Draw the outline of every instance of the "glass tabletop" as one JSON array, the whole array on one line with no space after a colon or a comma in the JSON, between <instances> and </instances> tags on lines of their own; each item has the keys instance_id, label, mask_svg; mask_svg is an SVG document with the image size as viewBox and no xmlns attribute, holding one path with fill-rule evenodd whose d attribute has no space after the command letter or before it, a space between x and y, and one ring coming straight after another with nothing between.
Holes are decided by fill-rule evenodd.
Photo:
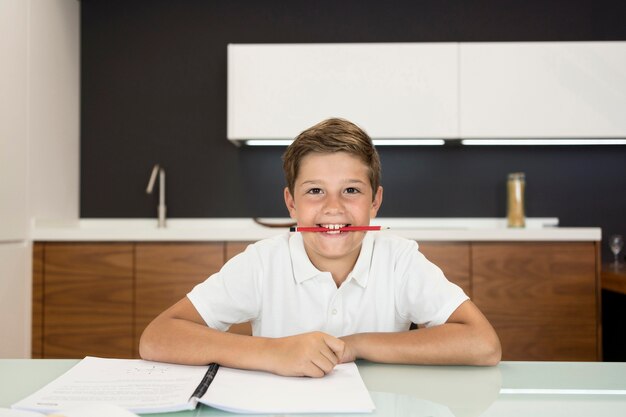
<instances>
[{"instance_id":1,"label":"glass tabletop","mask_svg":"<svg viewBox=\"0 0 626 417\"><path fill-rule=\"evenodd\" d=\"M362 416L403 416L488 417L599 416L626 416L626 363L578 362L503 362L495 367L389 365L358 361L359 370L376 406L376 412ZM0 359L0 407L7 407L40 388L76 364L78 360L22 360ZM196 410L164 414L153 414L153 416L233 416L233 414L200 405Z\"/></svg>"}]
</instances>

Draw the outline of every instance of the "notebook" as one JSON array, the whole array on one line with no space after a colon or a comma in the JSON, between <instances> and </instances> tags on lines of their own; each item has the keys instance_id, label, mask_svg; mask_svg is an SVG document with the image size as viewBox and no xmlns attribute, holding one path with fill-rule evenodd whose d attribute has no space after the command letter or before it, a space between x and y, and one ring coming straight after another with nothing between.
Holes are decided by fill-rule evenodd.
<instances>
[{"instance_id":1,"label":"notebook","mask_svg":"<svg viewBox=\"0 0 626 417\"><path fill-rule=\"evenodd\" d=\"M322 378L294 377L284 377L265 372L234 369L212 364L208 366L189 366L147 361L136 359L119 359L86 357L71 369L33 394L12 405L13 409L50 413L94 403L115 405L135 413L160 413L194 409L200 403L226 411L242 413L371 413L375 407L355 363L338 364L330 374Z\"/></svg>"}]
</instances>

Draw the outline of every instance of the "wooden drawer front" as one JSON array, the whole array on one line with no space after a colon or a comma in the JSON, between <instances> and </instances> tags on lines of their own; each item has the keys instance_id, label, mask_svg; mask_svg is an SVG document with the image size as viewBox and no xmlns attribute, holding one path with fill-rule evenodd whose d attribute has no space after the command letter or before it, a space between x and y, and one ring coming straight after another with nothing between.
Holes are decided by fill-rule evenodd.
<instances>
[{"instance_id":1,"label":"wooden drawer front","mask_svg":"<svg viewBox=\"0 0 626 417\"><path fill-rule=\"evenodd\" d=\"M593 243L523 243L472 243L472 262L473 300L495 327L502 343L504 360L520 360L593 361L599 359L598 344L598 320L596 304L597 284L595 258L595 247Z\"/></svg>"},{"instance_id":2,"label":"wooden drawer front","mask_svg":"<svg viewBox=\"0 0 626 417\"><path fill-rule=\"evenodd\" d=\"M133 330L133 248L131 244L109 243L90 244L82 243L47 243L45 249L43 339L43 355L47 358L81 358L87 355L102 356L132 357Z\"/></svg>"},{"instance_id":3,"label":"wooden drawer front","mask_svg":"<svg viewBox=\"0 0 626 417\"><path fill-rule=\"evenodd\" d=\"M182 298L197 284L203 281L222 267L224 260L224 243L136 243L136 312L134 354L138 356L138 344L140 336L147 325L159 314Z\"/></svg>"},{"instance_id":4,"label":"wooden drawer front","mask_svg":"<svg viewBox=\"0 0 626 417\"><path fill-rule=\"evenodd\" d=\"M439 267L450 281L460 286L468 296L472 297L470 281L470 247L469 243L458 242L426 242L424 243L419 243L419 249L428 259Z\"/></svg>"}]
</instances>

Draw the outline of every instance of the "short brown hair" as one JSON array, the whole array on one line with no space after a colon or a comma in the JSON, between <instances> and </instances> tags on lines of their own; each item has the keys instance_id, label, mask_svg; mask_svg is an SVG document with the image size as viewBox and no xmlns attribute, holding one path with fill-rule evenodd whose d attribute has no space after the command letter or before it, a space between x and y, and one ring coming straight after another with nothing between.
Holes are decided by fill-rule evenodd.
<instances>
[{"instance_id":1,"label":"short brown hair","mask_svg":"<svg viewBox=\"0 0 626 417\"><path fill-rule=\"evenodd\" d=\"M380 184L381 168L379 156L370 138L365 131L353 123L339 118L329 118L311 127L299 134L291 145L287 148L282 157L285 177L289 191L293 194L296 179L302 159L310 152L323 153L345 152L359 158L370 169L368 174L374 197Z\"/></svg>"}]
</instances>

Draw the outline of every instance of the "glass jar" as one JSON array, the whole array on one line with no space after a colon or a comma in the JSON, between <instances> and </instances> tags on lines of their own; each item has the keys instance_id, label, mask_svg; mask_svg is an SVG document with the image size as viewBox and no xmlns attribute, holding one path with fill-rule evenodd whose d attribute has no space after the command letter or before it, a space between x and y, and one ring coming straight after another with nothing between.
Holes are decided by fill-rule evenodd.
<instances>
[{"instance_id":1,"label":"glass jar","mask_svg":"<svg viewBox=\"0 0 626 417\"><path fill-rule=\"evenodd\" d=\"M524 193L525 191L525 174L521 172L517 172L508 174L507 189L507 226L513 228L521 228L525 227Z\"/></svg>"}]
</instances>

